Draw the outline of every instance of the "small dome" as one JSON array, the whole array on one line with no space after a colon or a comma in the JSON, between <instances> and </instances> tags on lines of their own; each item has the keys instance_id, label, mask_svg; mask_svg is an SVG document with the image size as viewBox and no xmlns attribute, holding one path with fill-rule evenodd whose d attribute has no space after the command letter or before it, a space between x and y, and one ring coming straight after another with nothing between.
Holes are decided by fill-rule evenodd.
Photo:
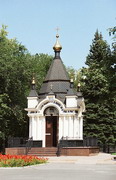
<instances>
[{"instance_id":1,"label":"small dome","mask_svg":"<svg viewBox=\"0 0 116 180\"><path fill-rule=\"evenodd\" d=\"M35 85L35 78L33 77L32 81L32 85Z\"/></svg>"},{"instance_id":2,"label":"small dome","mask_svg":"<svg viewBox=\"0 0 116 180\"><path fill-rule=\"evenodd\" d=\"M53 47L54 51L59 51L63 48L62 47L60 44L58 40L59 36L57 33L56 38L56 42L54 46Z\"/></svg>"}]
</instances>

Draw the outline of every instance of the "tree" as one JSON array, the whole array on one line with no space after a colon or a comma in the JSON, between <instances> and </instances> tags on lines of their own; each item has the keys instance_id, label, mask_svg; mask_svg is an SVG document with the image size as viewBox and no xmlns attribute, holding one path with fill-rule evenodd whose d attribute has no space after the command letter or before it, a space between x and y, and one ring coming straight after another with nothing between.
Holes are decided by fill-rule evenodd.
<instances>
[{"instance_id":1,"label":"tree","mask_svg":"<svg viewBox=\"0 0 116 180\"><path fill-rule=\"evenodd\" d=\"M104 41L101 34L97 30L96 32L92 44L90 47L90 51L88 56L87 57L86 61L86 65L88 65L88 68L83 68L82 70L82 74L86 78L82 79L82 89L84 96L86 104L86 112L84 118L84 130L85 136L93 136L98 137L99 141L99 143L106 144L104 143L110 144L114 144L116 140L115 131L116 125L115 127L116 121L114 106L111 104L114 104L113 100L114 96L112 98L110 89L111 81L110 81L112 69L111 71L112 57L111 51L106 41Z\"/></svg>"},{"instance_id":2,"label":"tree","mask_svg":"<svg viewBox=\"0 0 116 180\"><path fill-rule=\"evenodd\" d=\"M80 83L81 79L84 78L82 73L81 70L82 69L76 70L72 67L67 67L66 69L68 73L70 79L73 79L74 84L74 88L76 92L77 91L78 83Z\"/></svg>"},{"instance_id":3,"label":"tree","mask_svg":"<svg viewBox=\"0 0 116 180\"><path fill-rule=\"evenodd\" d=\"M8 138L9 134L11 136L28 137L28 118L26 113L24 109L25 108L27 107L27 97L29 93L33 73L35 74L37 81L37 86L38 92L40 87L40 86L49 68L52 57L44 54L41 54L31 55L25 47L15 39L8 39L7 36L6 26L2 26L0 30L0 85L1 83L0 92L0 140L1 142Z\"/></svg>"}]
</instances>

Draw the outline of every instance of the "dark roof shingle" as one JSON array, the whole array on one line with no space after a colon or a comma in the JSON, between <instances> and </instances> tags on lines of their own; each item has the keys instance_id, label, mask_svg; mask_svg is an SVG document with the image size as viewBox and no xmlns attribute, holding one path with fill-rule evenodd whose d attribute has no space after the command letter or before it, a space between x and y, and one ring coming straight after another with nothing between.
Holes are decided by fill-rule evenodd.
<instances>
[{"instance_id":1,"label":"dark roof shingle","mask_svg":"<svg viewBox=\"0 0 116 180\"><path fill-rule=\"evenodd\" d=\"M60 96L58 95L62 94L62 101L64 101L65 97L69 91L70 92L72 93L70 94L76 94L74 93L72 88L70 88L70 80L68 76L68 73L67 73L63 63L61 59L59 58L54 58L49 69L45 79L43 83L39 92L40 99L41 98L42 98L46 96L46 95L50 93L51 89L51 84L53 85L52 90L55 95L60 98Z\"/></svg>"}]
</instances>

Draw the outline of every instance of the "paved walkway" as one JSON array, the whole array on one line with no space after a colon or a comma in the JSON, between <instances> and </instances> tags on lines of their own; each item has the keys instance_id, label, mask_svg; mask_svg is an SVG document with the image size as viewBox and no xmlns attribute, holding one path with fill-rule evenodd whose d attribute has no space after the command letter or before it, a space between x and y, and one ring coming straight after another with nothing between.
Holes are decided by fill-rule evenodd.
<instances>
[{"instance_id":1,"label":"paved walkway","mask_svg":"<svg viewBox=\"0 0 116 180\"><path fill-rule=\"evenodd\" d=\"M116 165L108 164L82 164L84 165L73 163L69 163L65 162L67 163L50 163L28 167L22 168L7 168L1 169L0 167L0 180L116 180Z\"/></svg>"},{"instance_id":2,"label":"paved walkway","mask_svg":"<svg viewBox=\"0 0 116 180\"><path fill-rule=\"evenodd\" d=\"M114 157L113 155L105 153L99 153L99 154L88 156L68 156L52 157L47 157L49 158L49 162L52 163L67 163L65 162L69 163L84 164L116 164L116 160L115 162L113 158Z\"/></svg>"},{"instance_id":3,"label":"paved walkway","mask_svg":"<svg viewBox=\"0 0 116 180\"><path fill-rule=\"evenodd\" d=\"M69 156L53 157L49 157L49 163L40 165L30 166L26 167L4 168L0 168L0 180L50 180L65 180L63 179L70 180L115 180L116 178L116 161L113 160L113 156L109 154L101 153L97 154L99 155L89 156Z\"/></svg>"}]
</instances>

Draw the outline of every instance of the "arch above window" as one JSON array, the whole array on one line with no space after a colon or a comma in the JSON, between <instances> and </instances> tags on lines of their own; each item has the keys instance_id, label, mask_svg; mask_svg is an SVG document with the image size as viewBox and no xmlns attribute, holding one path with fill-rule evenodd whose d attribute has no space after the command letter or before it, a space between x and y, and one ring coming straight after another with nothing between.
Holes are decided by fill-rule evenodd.
<instances>
[{"instance_id":1,"label":"arch above window","mask_svg":"<svg viewBox=\"0 0 116 180\"><path fill-rule=\"evenodd\" d=\"M44 116L59 116L59 112L58 109L52 106L48 107L44 110Z\"/></svg>"}]
</instances>

